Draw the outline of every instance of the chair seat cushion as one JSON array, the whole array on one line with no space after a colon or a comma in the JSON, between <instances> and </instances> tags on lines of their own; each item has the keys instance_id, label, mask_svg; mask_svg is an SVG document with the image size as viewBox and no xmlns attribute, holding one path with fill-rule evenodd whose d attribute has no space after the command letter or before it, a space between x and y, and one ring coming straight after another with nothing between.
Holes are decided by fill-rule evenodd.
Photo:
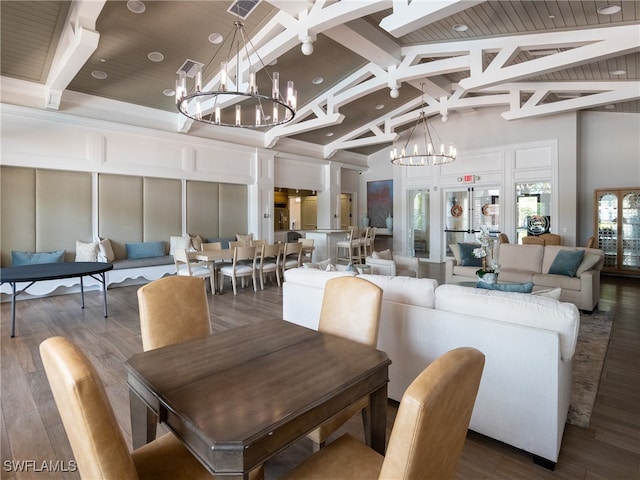
<instances>
[{"instance_id":1,"label":"chair seat cushion","mask_svg":"<svg viewBox=\"0 0 640 480\"><path fill-rule=\"evenodd\" d=\"M350 478L377 479L381 470L384 457L349 434L344 434L336 440L323 448L306 461L287 474L284 478L288 480L299 479L329 479Z\"/></svg>"},{"instance_id":2,"label":"chair seat cushion","mask_svg":"<svg viewBox=\"0 0 640 480\"><path fill-rule=\"evenodd\" d=\"M211 271L208 267L200 266L191 266L191 275L195 277L202 277L211 275ZM178 269L177 274L180 275L190 275L185 267Z\"/></svg>"},{"instance_id":3,"label":"chair seat cushion","mask_svg":"<svg viewBox=\"0 0 640 480\"><path fill-rule=\"evenodd\" d=\"M254 270L252 265L241 265L237 264L235 270L235 275L237 276L248 275L252 274ZM233 275L233 265L226 265L220 268L220 272L226 275Z\"/></svg>"}]
</instances>

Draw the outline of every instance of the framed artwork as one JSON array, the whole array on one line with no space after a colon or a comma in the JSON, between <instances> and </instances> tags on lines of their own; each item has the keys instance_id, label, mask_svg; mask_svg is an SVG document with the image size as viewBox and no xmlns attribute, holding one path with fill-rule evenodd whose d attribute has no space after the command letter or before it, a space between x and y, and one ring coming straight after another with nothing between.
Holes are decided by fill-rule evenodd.
<instances>
[{"instance_id":1,"label":"framed artwork","mask_svg":"<svg viewBox=\"0 0 640 480\"><path fill-rule=\"evenodd\" d=\"M393 217L393 180L376 181L367 182L367 211L370 221L370 227L387 228L386 218L390 216Z\"/></svg>"}]
</instances>

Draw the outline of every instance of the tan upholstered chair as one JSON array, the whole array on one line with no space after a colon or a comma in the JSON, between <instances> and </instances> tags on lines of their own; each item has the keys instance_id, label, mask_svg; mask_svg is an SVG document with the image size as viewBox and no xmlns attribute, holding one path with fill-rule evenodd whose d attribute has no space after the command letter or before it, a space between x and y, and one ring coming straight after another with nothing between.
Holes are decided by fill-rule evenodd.
<instances>
[{"instance_id":1,"label":"tan upholstered chair","mask_svg":"<svg viewBox=\"0 0 640 480\"><path fill-rule=\"evenodd\" d=\"M206 262L201 262L194 258L194 254L189 253L184 249L174 249L174 260L177 276L189 276L201 278L209 278L210 280L211 291L215 293L215 282L212 270Z\"/></svg>"},{"instance_id":2,"label":"tan upholstered chair","mask_svg":"<svg viewBox=\"0 0 640 480\"><path fill-rule=\"evenodd\" d=\"M259 260L257 268L260 279L260 285L262 290L264 290L264 285L265 275L271 273L275 274L278 286L281 286L280 269L280 257L282 250L281 244L267 244L262 246Z\"/></svg>"},{"instance_id":3,"label":"tan upholstered chair","mask_svg":"<svg viewBox=\"0 0 640 480\"><path fill-rule=\"evenodd\" d=\"M442 480L455 479L484 365L484 354L470 347L461 347L445 353L430 365L413 381L404 394L394 423L386 453L384 457L347 433L312 456L283 478L289 479L376 479L435 479Z\"/></svg>"},{"instance_id":4,"label":"tan upholstered chair","mask_svg":"<svg viewBox=\"0 0 640 480\"><path fill-rule=\"evenodd\" d=\"M537 236L528 235L522 238L522 244L525 245L540 245L544 246L545 244L544 239L543 239L538 236Z\"/></svg>"},{"instance_id":5,"label":"tan upholstered chair","mask_svg":"<svg viewBox=\"0 0 640 480\"><path fill-rule=\"evenodd\" d=\"M321 332L343 337L353 341L374 347L377 345L382 297L382 289L369 281L356 277L346 276L332 279L326 282L318 329ZM312 432L307 435L314 443L314 450L323 447L328 437L354 415L368 406L368 398L364 397L341 411ZM363 414L363 422L367 421Z\"/></svg>"},{"instance_id":6,"label":"tan upholstered chair","mask_svg":"<svg viewBox=\"0 0 640 480\"><path fill-rule=\"evenodd\" d=\"M151 282L138 289L137 294L139 308L142 343L145 351L184 341L203 337L211 334L211 327L208 302L204 281L200 278L173 276L159 279Z\"/></svg>"},{"instance_id":7,"label":"tan upholstered chair","mask_svg":"<svg viewBox=\"0 0 640 480\"><path fill-rule=\"evenodd\" d=\"M82 478L112 480L135 479L167 480L184 478L197 479L213 478L172 433L168 433L130 453L96 369L84 353L68 340L62 337L51 337L40 344L40 352L49 383Z\"/></svg>"},{"instance_id":8,"label":"tan upholstered chair","mask_svg":"<svg viewBox=\"0 0 640 480\"><path fill-rule=\"evenodd\" d=\"M507 235L504 233L500 233L498 236L498 241L500 244L505 243L509 243L509 239Z\"/></svg>"},{"instance_id":9,"label":"tan upholstered chair","mask_svg":"<svg viewBox=\"0 0 640 480\"><path fill-rule=\"evenodd\" d=\"M234 249L233 260L231 264L220 267L219 272L221 276L220 287L221 292L224 284L224 277L227 276L231 278L234 296L238 293L236 286L238 278L241 278L243 288L245 277L251 277L253 282L254 291L257 291L256 274L256 247L242 246L236 246Z\"/></svg>"},{"instance_id":10,"label":"tan upholstered chair","mask_svg":"<svg viewBox=\"0 0 640 480\"><path fill-rule=\"evenodd\" d=\"M544 240L544 245L561 245L561 236L557 234L551 233L544 233L539 236L540 238Z\"/></svg>"},{"instance_id":11,"label":"tan upholstered chair","mask_svg":"<svg viewBox=\"0 0 640 480\"><path fill-rule=\"evenodd\" d=\"M586 248L598 248L595 236L590 236L592 237L589 237L585 245Z\"/></svg>"}]
</instances>

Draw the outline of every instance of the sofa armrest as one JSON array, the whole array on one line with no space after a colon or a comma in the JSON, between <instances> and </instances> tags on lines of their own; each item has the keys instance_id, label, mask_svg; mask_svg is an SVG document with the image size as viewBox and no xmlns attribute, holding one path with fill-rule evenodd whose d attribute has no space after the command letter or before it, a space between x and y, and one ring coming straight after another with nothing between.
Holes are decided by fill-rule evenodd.
<instances>
[{"instance_id":1,"label":"sofa armrest","mask_svg":"<svg viewBox=\"0 0 640 480\"><path fill-rule=\"evenodd\" d=\"M379 259L375 259L371 257L366 257L365 263L371 267L371 274L377 275L381 275L396 276L396 264L394 260Z\"/></svg>"},{"instance_id":2,"label":"sofa armrest","mask_svg":"<svg viewBox=\"0 0 640 480\"><path fill-rule=\"evenodd\" d=\"M453 283L453 268L457 265L457 261L454 259L447 259L445 262L445 283L450 284L448 283Z\"/></svg>"}]
</instances>

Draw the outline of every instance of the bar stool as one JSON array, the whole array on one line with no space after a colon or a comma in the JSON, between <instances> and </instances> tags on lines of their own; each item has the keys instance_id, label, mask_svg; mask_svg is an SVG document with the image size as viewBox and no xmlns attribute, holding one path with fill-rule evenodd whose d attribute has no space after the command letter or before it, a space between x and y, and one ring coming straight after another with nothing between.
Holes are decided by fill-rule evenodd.
<instances>
[{"instance_id":1,"label":"bar stool","mask_svg":"<svg viewBox=\"0 0 640 480\"><path fill-rule=\"evenodd\" d=\"M336 242L336 263L340 263L342 261L353 264L358 264L362 263L361 256L361 241L358 227L351 227L350 232L346 240Z\"/></svg>"}]
</instances>

